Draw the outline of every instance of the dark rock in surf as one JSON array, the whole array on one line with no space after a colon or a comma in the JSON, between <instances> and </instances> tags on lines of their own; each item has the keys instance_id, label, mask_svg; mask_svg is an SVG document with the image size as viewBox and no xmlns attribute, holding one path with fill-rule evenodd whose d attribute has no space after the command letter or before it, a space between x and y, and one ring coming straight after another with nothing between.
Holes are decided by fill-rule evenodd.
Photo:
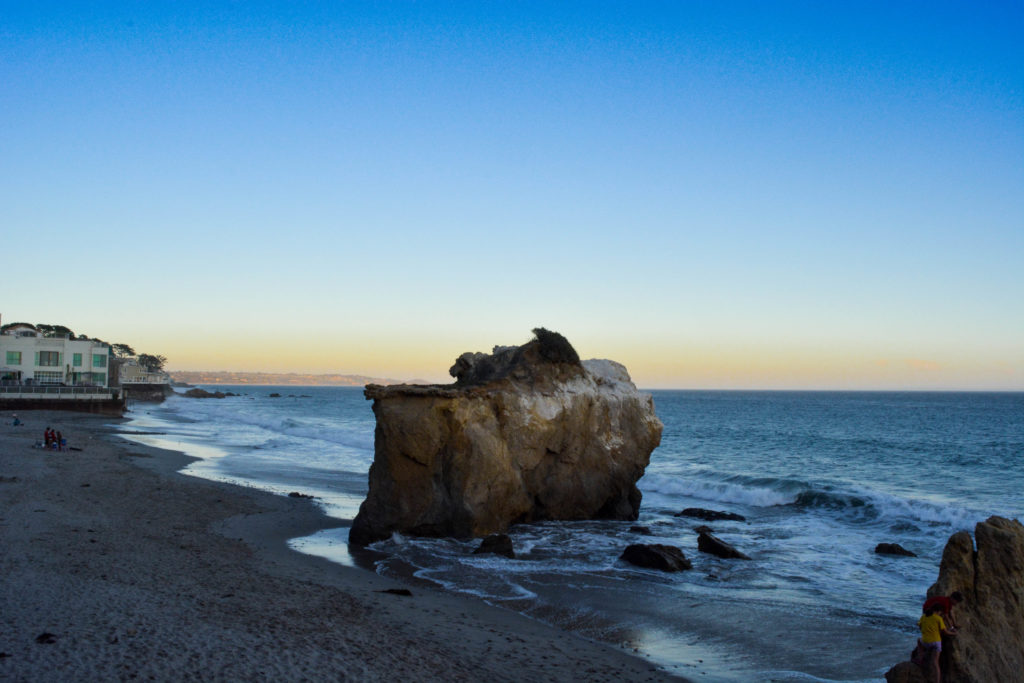
<instances>
[{"instance_id":1,"label":"dark rock in surf","mask_svg":"<svg viewBox=\"0 0 1024 683\"><path fill-rule=\"evenodd\" d=\"M714 531L711 527L704 525L700 525L692 529L699 534L705 533L710 534L714 533Z\"/></svg>"},{"instance_id":2,"label":"dark rock in surf","mask_svg":"<svg viewBox=\"0 0 1024 683\"><path fill-rule=\"evenodd\" d=\"M314 497L313 495L300 493L301 492L291 492L287 495L292 498L313 499Z\"/></svg>"},{"instance_id":3,"label":"dark rock in surf","mask_svg":"<svg viewBox=\"0 0 1024 683\"><path fill-rule=\"evenodd\" d=\"M632 533L643 535L653 535L653 534L650 528L645 526L631 526L629 530Z\"/></svg>"},{"instance_id":4,"label":"dark rock in surf","mask_svg":"<svg viewBox=\"0 0 1024 683\"><path fill-rule=\"evenodd\" d=\"M187 391L182 394L186 397L193 398L214 398L221 399L226 397L227 395L219 391L212 393L200 388L195 388Z\"/></svg>"},{"instance_id":5,"label":"dark rock in surf","mask_svg":"<svg viewBox=\"0 0 1024 683\"><path fill-rule=\"evenodd\" d=\"M875 548L874 552L878 554L912 557L917 557L916 553L910 551L895 543L879 543Z\"/></svg>"},{"instance_id":6,"label":"dark rock in surf","mask_svg":"<svg viewBox=\"0 0 1024 683\"><path fill-rule=\"evenodd\" d=\"M513 544L511 538L506 534L494 534L486 537L482 540L480 545L473 551L473 554L495 554L514 559L515 555Z\"/></svg>"},{"instance_id":7,"label":"dark rock in surf","mask_svg":"<svg viewBox=\"0 0 1024 683\"><path fill-rule=\"evenodd\" d=\"M634 544L627 547L619 558L640 567L656 569L666 572L673 572L692 569L692 564L678 547L656 544Z\"/></svg>"},{"instance_id":8,"label":"dark rock in surf","mask_svg":"<svg viewBox=\"0 0 1024 683\"><path fill-rule=\"evenodd\" d=\"M698 550L705 553L712 554L719 557L727 559L740 559L749 560L751 558L720 539L708 533L701 532L698 538Z\"/></svg>"},{"instance_id":9,"label":"dark rock in surf","mask_svg":"<svg viewBox=\"0 0 1024 683\"><path fill-rule=\"evenodd\" d=\"M721 520L732 521L746 521L746 518L738 514L729 512L711 510L699 508L686 508L674 516L681 516L698 518L707 521L717 521Z\"/></svg>"},{"instance_id":10,"label":"dark rock in surf","mask_svg":"<svg viewBox=\"0 0 1024 683\"><path fill-rule=\"evenodd\" d=\"M282 397L280 393L275 393L277 392L273 393L269 393L268 397L273 398L280 398Z\"/></svg>"}]
</instances>

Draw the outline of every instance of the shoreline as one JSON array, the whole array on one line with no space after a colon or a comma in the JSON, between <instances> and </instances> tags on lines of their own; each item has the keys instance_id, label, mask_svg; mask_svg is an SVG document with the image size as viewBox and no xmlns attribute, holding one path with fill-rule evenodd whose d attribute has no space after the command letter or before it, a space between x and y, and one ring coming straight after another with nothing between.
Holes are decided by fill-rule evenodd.
<instances>
[{"instance_id":1,"label":"shoreline","mask_svg":"<svg viewBox=\"0 0 1024 683\"><path fill-rule=\"evenodd\" d=\"M182 453L129 442L108 426L112 418L70 412L32 411L20 413L24 428L0 423L0 532L5 549L0 565L5 580L0 591L0 676L10 680L169 680L194 677L204 680L432 679L477 680L684 680L632 654L474 599L385 578L359 567L347 567L289 548L287 540L343 524L327 516L314 502L179 473L192 458ZM62 430L75 452L51 453L32 447L48 424ZM412 590L412 598L382 592L396 587Z\"/></svg>"}]
</instances>

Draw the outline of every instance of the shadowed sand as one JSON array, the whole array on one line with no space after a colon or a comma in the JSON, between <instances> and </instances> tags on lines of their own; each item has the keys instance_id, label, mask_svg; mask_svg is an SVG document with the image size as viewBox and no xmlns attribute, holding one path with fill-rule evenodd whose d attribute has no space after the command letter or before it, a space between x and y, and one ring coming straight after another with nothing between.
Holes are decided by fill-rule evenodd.
<instances>
[{"instance_id":1,"label":"shadowed sand","mask_svg":"<svg viewBox=\"0 0 1024 683\"><path fill-rule=\"evenodd\" d=\"M679 680L626 653L468 598L412 587L412 598L378 592L403 585L361 569L344 567L287 549L285 540L333 525L311 502L177 474L189 459L182 454L126 443L111 435L111 419L66 412L35 411L19 413L26 427L11 427L9 414L0 415L0 679L17 681L150 680L367 680L614 681ZM52 454L33 447L47 425L60 429L76 451Z\"/></svg>"}]
</instances>

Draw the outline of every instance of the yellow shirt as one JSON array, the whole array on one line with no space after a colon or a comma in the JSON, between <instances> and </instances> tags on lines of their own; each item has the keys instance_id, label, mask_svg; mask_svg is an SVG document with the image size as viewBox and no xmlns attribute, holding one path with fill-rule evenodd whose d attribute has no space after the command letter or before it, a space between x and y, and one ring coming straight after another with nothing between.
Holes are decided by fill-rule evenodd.
<instances>
[{"instance_id":1,"label":"yellow shirt","mask_svg":"<svg viewBox=\"0 0 1024 683\"><path fill-rule=\"evenodd\" d=\"M935 614L922 616L919 620L919 625L922 636L922 641L926 643L941 642L941 633L946 627L944 622L940 614Z\"/></svg>"}]
</instances>

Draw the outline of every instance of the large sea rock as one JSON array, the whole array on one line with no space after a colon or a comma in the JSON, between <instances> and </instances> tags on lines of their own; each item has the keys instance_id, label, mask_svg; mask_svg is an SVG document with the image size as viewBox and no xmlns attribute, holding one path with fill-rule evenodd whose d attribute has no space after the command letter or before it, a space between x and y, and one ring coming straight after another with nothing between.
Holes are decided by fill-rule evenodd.
<instances>
[{"instance_id":1,"label":"large sea rock","mask_svg":"<svg viewBox=\"0 0 1024 683\"><path fill-rule=\"evenodd\" d=\"M642 476L663 429L650 396L638 392L623 365L607 360L581 361L569 342L557 333L538 328L535 339L519 347L496 347L491 354L465 353L449 371L457 380L452 385L367 385L364 396L372 400L376 420L374 461L369 474L369 490L350 531L350 543L363 546L396 533L430 536L479 537L506 531L511 524L544 520L637 519L641 498L636 482Z\"/></svg>"},{"instance_id":2,"label":"large sea rock","mask_svg":"<svg viewBox=\"0 0 1024 683\"><path fill-rule=\"evenodd\" d=\"M976 525L974 539L965 531L952 535L947 544L941 560L938 579L928 591L928 596L947 595L960 590L966 600L955 607L954 614L959 626L958 635L945 640L942 655L943 683L983 683L1024 680L1024 526L1018 521L995 516ZM902 662L887 673L887 680L892 683L919 680L915 666Z\"/></svg>"}]
</instances>

